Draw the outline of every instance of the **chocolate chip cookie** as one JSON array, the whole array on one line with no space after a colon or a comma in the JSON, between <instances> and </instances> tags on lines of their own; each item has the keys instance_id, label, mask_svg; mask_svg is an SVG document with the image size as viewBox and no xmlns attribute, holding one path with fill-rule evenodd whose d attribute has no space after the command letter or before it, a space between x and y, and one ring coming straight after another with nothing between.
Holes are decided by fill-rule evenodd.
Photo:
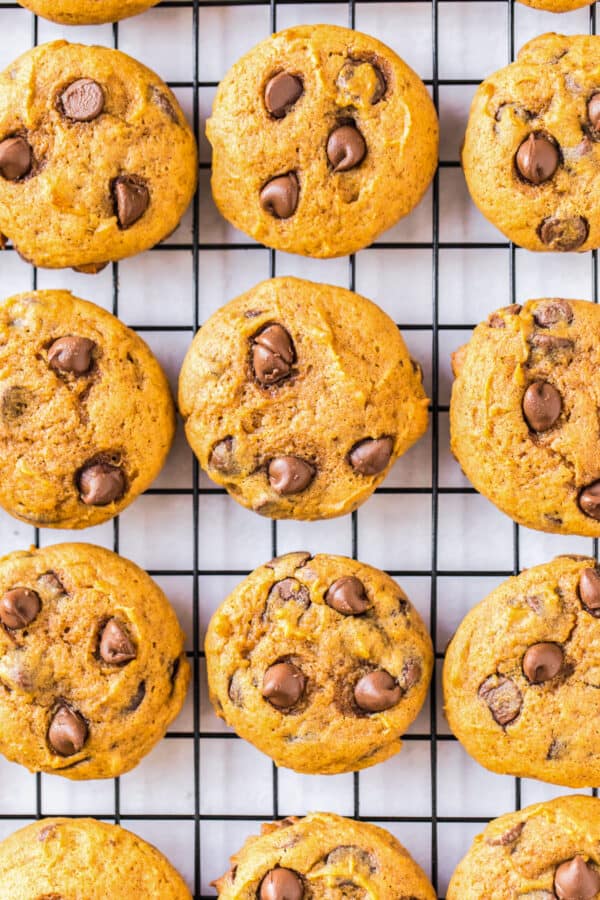
<instances>
[{"instance_id":1,"label":"chocolate chip cookie","mask_svg":"<svg viewBox=\"0 0 600 900\"><path fill-rule=\"evenodd\" d=\"M144 341L108 312L65 291L34 291L14 296L0 304L0 505L14 516L36 526L73 529L98 524L116 516L149 486L162 468L173 439L175 424L174 406L166 376Z\"/></svg>"},{"instance_id":2,"label":"chocolate chip cookie","mask_svg":"<svg viewBox=\"0 0 600 900\"><path fill-rule=\"evenodd\" d=\"M114 22L140 13L156 4L159 0L91 0L35 0L17 0L20 4L38 15L55 22L68 25L87 25Z\"/></svg>"},{"instance_id":3,"label":"chocolate chip cookie","mask_svg":"<svg viewBox=\"0 0 600 900\"><path fill-rule=\"evenodd\" d=\"M555 298L536 300L500 309L476 328L470 341L454 355L453 365L456 377L452 392L450 413L452 449L464 471L478 490L518 523L544 531L600 537L600 425L597 412L600 405L600 308L590 302Z\"/></svg>"},{"instance_id":4,"label":"chocolate chip cookie","mask_svg":"<svg viewBox=\"0 0 600 900\"><path fill-rule=\"evenodd\" d=\"M420 366L412 361L396 325L373 303L347 290L288 277L265 281L220 309L202 326L185 358L179 381L179 406L186 423L186 435L203 468L239 502L261 514L275 518L319 519L346 514L364 502L386 475L396 458L406 451L426 430L428 401L423 389Z\"/></svg>"},{"instance_id":5,"label":"chocolate chip cookie","mask_svg":"<svg viewBox=\"0 0 600 900\"><path fill-rule=\"evenodd\" d=\"M435 109L422 80L388 47L368 35L330 24L292 27L265 40L236 63L221 82L207 126L207 136L213 148L212 189L216 205L227 220L266 246L314 257L335 257L362 249L414 208L431 182L437 165L438 125Z\"/></svg>"},{"instance_id":6,"label":"chocolate chip cookie","mask_svg":"<svg viewBox=\"0 0 600 900\"><path fill-rule=\"evenodd\" d=\"M262 825L261 835L249 837L241 850L231 858L231 871L215 882L218 896L223 900L299 900L313 898L365 896L382 900L435 900L435 893L424 873L401 844L386 830L365 822L358 822L329 813L312 813L301 819L293 817Z\"/></svg>"},{"instance_id":7,"label":"chocolate chip cookie","mask_svg":"<svg viewBox=\"0 0 600 900\"><path fill-rule=\"evenodd\" d=\"M600 896L600 800L586 796L568 796L537 804L493 820L475 840L471 848L454 873L447 892L447 900L506 900L510 897L525 900L592 900Z\"/></svg>"},{"instance_id":8,"label":"chocolate chip cookie","mask_svg":"<svg viewBox=\"0 0 600 900\"><path fill-rule=\"evenodd\" d=\"M493 771L537 779L571 787L591 786L600 783L600 752L598 748L598 713L600 622L600 571L593 559L565 556L527 570L503 583L467 615L448 648L444 668L444 688L447 718L453 731L468 751L480 763Z\"/></svg>"},{"instance_id":9,"label":"chocolate chip cookie","mask_svg":"<svg viewBox=\"0 0 600 900\"><path fill-rule=\"evenodd\" d=\"M472 198L482 213L510 239L522 247L536 251L583 251L600 247L600 219L597 214L597 199L600 186L600 36L545 34L525 44L515 62L486 79L477 90L471 109L462 155L463 168Z\"/></svg>"},{"instance_id":10,"label":"chocolate chip cookie","mask_svg":"<svg viewBox=\"0 0 600 900\"><path fill-rule=\"evenodd\" d=\"M217 714L246 739L273 758L276 763L304 773L329 774L362 769L389 758L401 749L400 737L416 717L425 700L431 676L433 658L431 640L420 617L396 582L378 570L345 557L293 553L277 558L255 570L232 593L213 616L206 637L206 652L210 696Z\"/></svg>"},{"instance_id":11,"label":"chocolate chip cookie","mask_svg":"<svg viewBox=\"0 0 600 900\"><path fill-rule=\"evenodd\" d=\"M184 651L183 636L175 614L160 588L139 567L107 550L87 544L60 544L42 549L15 552L0 559L0 751L9 759L29 768L78 780L114 777L129 771L153 748L182 708L189 679L189 668Z\"/></svg>"},{"instance_id":12,"label":"chocolate chip cookie","mask_svg":"<svg viewBox=\"0 0 600 900\"><path fill-rule=\"evenodd\" d=\"M117 50L57 41L29 50L0 75L0 231L29 263L49 268L72 267L92 272L113 261L136 254L158 243L176 228L194 193L196 182L196 149L194 137L172 92L153 72Z\"/></svg>"},{"instance_id":13,"label":"chocolate chip cookie","mask_svg":"<svg viewBox=\"0 0 600 900\"><path fill-rule=\"evenodd\" d=\"M120 827L91 819L46 818L31 824L17 831L0 843L0 877L3 900L23 900L29 898L40 900L64 900L84 897L88 900L147 900L154 897L163 900L191 900L191 896L183 880L165 857L154 847L132 833Z\"/></svg>"}]
</instances>

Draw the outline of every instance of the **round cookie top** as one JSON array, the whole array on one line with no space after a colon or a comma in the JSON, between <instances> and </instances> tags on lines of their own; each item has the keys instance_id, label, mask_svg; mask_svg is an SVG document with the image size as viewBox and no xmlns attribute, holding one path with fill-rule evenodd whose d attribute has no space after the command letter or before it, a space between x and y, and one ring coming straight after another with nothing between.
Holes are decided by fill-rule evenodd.
<instances>
[{"instance_id":1,"label":"round cookie top","mask_svg":"<svg viewBox=\"0 0 600 900\"><path fill-rule=\"evenodd\" d=\"M400 897L415 900L435 900L435 893L424 873L401 844L387 831L369 823L353 821L331 813L312 813L303 818L293 817L262 825L261 835L249 837L241 850L231 858L232 869L214 883L221 900L300 900L314 898L365 896L386 900L396 900Z\"/></svg>"},{"instance_id":2,"label":"round cookie top","mask_svg":"<svg viewBox=\"0 0 600 900\"><path fill-rule=\"evenodd\" d=\"M91 819L48 818L33 823L15 832L0 843L0 876L3 900L22 900L26 897L41 900L58 900L85 896L86 900L145 900L153 896L165 900L191 900L191 896L183 880L166 858L153 846L121 827Z\"/></svg>"},{"instance_id":3,"label":"round cookie top","mask_svg":"<svg viewBox=\"0 0 600 900\"><path fill-rule=\"evenodd\" d=\"M196 182L196 150L194 137L172 92L153 72L117 50L57 41L29 50L0 75L0 232L10 239L23 257L35 265L52 268L73 267L95 272L109 261L122 259L152 247L176 228L193 195Z\"/></svg>"},{"instance_id":4,"label":"round cookie top","mask_svg":"<svg viewBox=\"0 0 600 900\"><path fill-rule=\"evenodd\" d=\"M103 548L85 544L60 544L36 550L14 552L0 559L0 751L9 759L29 768L78 780L114 777L131 770L153 747L182 708L189 679L182 633L175 614L163 592L147 574L132 563Z\"/></svg>"},{"instance_id":5,"label":"round cookie top","mask_svg":"<svg viewBox=\"0 0 600 900\"><path fill-rule=\"evenodd\" d=\"M523 46L515 62L493 74L480 85L473 100L462 154L463 167L472 198L483 214L509 238L520 246L537 251L591 250L600 246L600 222L596 201L599 188L600 142L600 36L544 34Z\"/></svg>"},{"instance_id":6,"label":"round cookie top","mask_svg":"<svg viewBox=\"0 0 600 900\"><path fill-rule=\"evenodd\" d=\"M524 808L491 821L482 834L476 837L472 846L453 874L447 893L447 900L506 900L509 896L526 900L583 900L592 900L600 895L600 800L587 796L567 796Z\"/></svg>"},{"instance_id":7,"label":"round cookie top","mask_svg":"<svg viewBox=\"0 0 600 900\"><path fill-rule=\"evenodd\" d=\"M586 6L592 5L596 0L519 0L525 5L537 9L555 13L568 12Z\"/></svg>"},{"instance_id":8,"label":"round cookie top","mask_svg":"<svg viewBox=\"0 0 600 900\"><path fill-rule=\"evenodd\" d=\"M221 308L201 327L186 356L179 381L179 408L186 422L186 435L203 468L239 502L261 514L277 518L316 519L342 515L358 507L384 478L394 461L426 431L428 401L423 389L420 367L411 360L400 333L390 318L370 301L344 289L286 277L267 280Z\"/></svg>"},{"instance_id":9,"label":"round cookie top","mask_svg":"<svg viewBox=\"0 0 600 900\"><path fill-rule=\"evenodd\" d=\"M157 360L140 337L105 310L63 291L35 291L11 297L0 305L0 505L19 519L38 526L73 529L98 524L115 516L149 486L163 466L174 436L175 412L168 382Z\"/></svg>"},{"instance_id":10,"label":"round cookie top","mask_svg":"<svg viewBox=\"0 0 600 900\"><path fill-rule=\"evenodd\" d=\"M600 402L600 309L591 302L551 298L532 301L498 310L475 329L470 341L453 356L453 367L457 376L453 386L450 413L452 451L475 488L516 521L526 526L555 533L600 536L600 427L597 414Z\"/></svg>"},{"instance_id":11,"label":"round cookie top","mask_svg":"<svg viewBox=\"0 0 600 900\"><path fill-rule=\"evenodd\" d=\"M420 617L396 582L379 570L344 557L293 553L277 558L255 570L231 594L213 616L206 637L206 652L210 696L218 715L245 738L282 765L303 773L328 774L358 770L385 760L401 749L400 737L416 717L425 700L432 670L432 642Z\"/></svg>"},{"instance_id":12,"label":"round cookie top","mask_svg":"<svg viewBox=\"0 0 600 900\"><path fill-rule=\"evenodd\" d=\"M29 9L38 15L55 22L68 25L81 25L100 24L117 21L140 13L156 4L159 0L96 0L92 3L88 0L17 0L21 5Z\"/></svg>"},{"instance_id":13,"label":"round cookie top","mask_svg":"<svg viewBox=\"0 0 600 900\"><path fill-rule=\"evenodd\" d=\"M444 687L447 719L453 731L472 756L492 771L539 779L569 787L591 786L600 782L600 754L597 749L597 711L600 682L600 573L593 559L565 556L525 571L502 584L468 614L448 647L444 668Z\"/></svg>"},{"instance_id":14,"label":"round cookie top","mask_svg":"<svg viewBox=\"0 0 600 900\"><path fill-rule=\"evenodd\" d=\"M362 248L412 210L430 184L437 166L438 124L435 109L423 82L391 49L375 39L355 31L331 25L314 25L289 28L261 42L232 67L219 86L206 131L213 148L212 193L220 212L231 223L267 246L313 257L341 256Z\"/></svg>"}]
</instances>

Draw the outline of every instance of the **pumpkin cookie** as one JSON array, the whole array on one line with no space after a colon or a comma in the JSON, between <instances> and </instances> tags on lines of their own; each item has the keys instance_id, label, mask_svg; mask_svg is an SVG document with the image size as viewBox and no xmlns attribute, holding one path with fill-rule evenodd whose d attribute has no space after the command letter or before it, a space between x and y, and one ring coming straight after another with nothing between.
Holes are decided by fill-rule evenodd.
<instances>
[{"instance_id":1,"label":"pumpkin cookie","mask_svg":"<svg viewBox=\"0 0 600 900\"><path fill-rule=\"evenodd\" d=\"M17 0L21 5L42 17L61 24L70 25L83 25L100 24L118 21L142 12L156 4L159 0Z\"/></svg>"},{"instance_id":2,"label":"pumpkin cookie","mask_svg":"<svg viewBox=\"0 0 600 900\"><path fill-rule=\"evenodd\" d=\"M447 892L447 900L506 900L513 897L522 900L593 900L600 897L600 800L586 796L568 796L537 804L493 820L475 840L471 848L454 873Z\"/></svg>"},{"instance_id":3,"label":"pumpkin cookie","mask_svg":"<svg viewBox=\"0 0 600 900\"><path fill-rule=\"evenodd\" d=\"M391 49L370 36L331 24L293 27L267 38L236 63L220 84L206 131L213 148L212 195L224 218L266 246L314 257L335 257L364 248L417 205L432 180L437 165L438 125L435 109L423 82Z\"/></svg>"},{"instance_id":4,"label":"pumpkin cookie","mask_svg":"<svg viewBox=\"0 0 600 900\"><path fill-rule=\"evenodd\" d=\"M426 431L428 402L423 389L420 367L411 360L400 333L392 320L371 302L345 289L287 277L268 280L221 308L202 326L185 358L179 381L179 406L186 423L186 435L203 468L241 504L272 518L318 519L347 514L367 499L397 459Z\"/></svg>"},{"instance_id":5,"label":"pumpkin cookie","mask_svg":"<svg viewBox=\"0 0 600 900\"><path fill-rule=\"evenodd\" d=\"M501 585L467 615L448 648L444 668L444 688L447 717L452 730L473 757L492 771L535 778L569 787L584 787L600 783L600 762L598 712L598 691L600 687L600 573L593 559L566 556L525 571Z\"/></svg>"},{"instance_id":6,"label":"pumpkin cookie","mask_svg":"<svg viewBox=\"0 0 600 900\"><path fill-rule=\"evenodd\" d=\"M157 743L182 708L190 675L183 645L183 636L174 612L160 588L139 567L105 549L87 544L61 544L38 550L15 552L0 559L0 751L9 759L29 768L78 780L114 777L131 770Z\"/></svg>"},{"instance_id":7,"label":"pumpkin cookie","mask_svg":"<svg viewBox=\"0 0 600 900\"><path fill-rule=\"evenodd\" d=\"M522 247L537 251L582 251L600 247L600 220L597 201L600 183L600 37L545 34L525 44L515 62L486 79L478 89L472 104L462 155L463 168L472 198L483 214L510 239Z\"/></svg>"},{"instance_id":8,"label":"pumpkin cookie","mask_svg":"<svg viewBox=\"0 0 600 900\"><path fill-rule=\"evenodd\" d=\"M0 75L0 229L24 258L35 265L52 268L71 267L96 272L108 262L131 256L157 244L176 228L196 189L196 149L194 137L172 92L153 72L119 51L97 46L86 46L57 41L29 50Z\"/></svg>"},{"instance_id":9,"label":"pumpkin cookie","mask_svg":"<svg viewBox=\"0 0 600 900\"><path fill-rule=\"evenodd\" d=\"M519 524L549 532L600 537L600 375L600 307L585 301L544 298L498 310L476 328L470 341L453 356L456 380L453 386L450 413L452 449L464 471L477 489Z\"/></svg>"},{"instance_id":10,"label":"pumpkin cookie","mask_svg":"<svg viewBox=\"0 0 600 900\"><path fill-rule=\"evenodd\" d=\"M20 829L0 843L0 877L3 900L23 900L30 897L39 900L58 900L84 897L88 900L147 900L154 897L163 900L191 900L191 896L183 880L165 857L153 846L121 827L90 819L47 818Z\"/></svg>"},{"instance_id":11,"label":"pumpkin cookie","mask_svg":"<svg viewBox=\"0 0 600 900\"><path fill-rule=\"evenodd\" d=\"M240 851L231 858L232 869L214 884L222 900L299 900L312 898L368 896L380 900L396 900L407 897L411 900L435 900L435 893L424 873L401 844L386 830L365 822L359 822L328 813L312 813L301 819L294 817L263 825L260 836L249 837Z\"/></svg>"},{"instance_id":12,"label":"pumpkin cookie","mask_svg":"<svg viewBox=\"0 0 600 900\"><path fill-rule=\"evenodd\" d=\"M431 640L420 617L396 582L379 570L344 557L290 553L254 570L232 593L213 616L206 637L206 653L210 695L217 714L246 739L273 758L276 763L304 773L327 774L359 770L384 760L401 750L401 736L417 716L425 700L432 671L433 658Z\"/></svg>"},{"instance_id":13,"label":"pumpkin cookie","mask_svg":"<svg viewBox=\"0 0 600 900\"><path fill-rule=\"evenodd\" d=\"M98 524L116 516L150 485L163 466L174 436L175 414L168 382L154 355L140 337L105 310L63 291L35 291L12 297L0 305L0 505L17 518L36 526L73 529Z\"/></svg>"},{"instance_id":14,"label":"pumpkin cookie","mask_svg":"<svg viewBox=\"0 0 600 900\"><path fill-rule=\"evenodd\" d=\"M555 13L569 12L582 7L592 5L596 0L518 0L525 5L537 9Z\"/></svg>"}]
</instances>

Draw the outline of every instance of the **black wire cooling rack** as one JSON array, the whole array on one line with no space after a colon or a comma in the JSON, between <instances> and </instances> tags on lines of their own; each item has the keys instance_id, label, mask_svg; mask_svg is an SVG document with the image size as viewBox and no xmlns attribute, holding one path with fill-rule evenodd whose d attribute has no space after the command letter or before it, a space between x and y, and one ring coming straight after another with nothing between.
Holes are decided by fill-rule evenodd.
<instances>
[{"instance_id":1,"label":"black wire cooling rack","mask_svg":"<svg viewBox=\"0 0 600 900\"><path fill-rule=\"evenodd\" d=\"M439 348L440 333L446 330L469 331L476 323L448 324L439 323L439 250L497 249L509 252L509 287L506 304L516 302L515 247L504 240L481 242L441 242L439 169L432 186L431 242L378 241L372 247L392 252L423 249L431 251L431 323L397 323L404 333L414 330L430 332L431 372L431 426L432 432L431 487L379 487L376 494L424 494L431 497L431 569L387 569L392 576L430 576L430 630L435 641L438 612L438 578L445 575L460 578L491 576L501 578L520 572L520 528L513 525L513 569L443 571L438 565L438 499L443 494L475 494L470 487L444 487L439 485L439 414L448 413L448 406L440 403ZM189 567L182 569L148 569L151 576L192 576L193 649L188 652L193 670L193 731L170 731L166 740L193 740L194 812L178 815L143 813L125 815L127 821L154 821L191 820L194 828L194 897L214 896L202 894L201 825L210 820L259 822L267 818L263 815L208 815L201 812L202 783L200 777L202 742L217 739L240 740L233 733L202 730L200 714L201 661L204 655L200 640L200 578L208 575L244 577L249 570L201 568L199 556L199 525L203 512L203 497L225 493L221 488L201 486L198 465L194 460L191 487L171 489L150 488L147 495L189 495L192 500L194 542ZM438 704L434 677L430 697L429 731L406 735L404 740L427 742L430 746L431 816L362 816L361 811L361 773L353 775L353 817L383 823L425 823L431 826L431 878L439 894L439 857L438 828L439 824L486 823L490 817L442 816L438 814L438 742L456 740L452 735L437 732ZM190 81L169 82L171 89L191 89L193 96L193 125L196 136L200 137L199 90L216 88L217 82L199 80L203 38L202 11L212 7L268 7L270 33L278 29L278 10L285 6L322 7L323 0L228 0L164 0L158 6L191 9L193 25L193 69ZM168 242L155 247L150 253L189 252L192 261L191 302L194 325L130 325L140 332L189 332L189 339L201 325L199 295L203 255L218 251L265 251L259 244L203 241L198 195L193 204L192 242ZM431 54L432 78L424 79L439 110L440 86L477 86L479 79L443 79L438 76L439 5L454 0L373 0L376 5L401 7L408 2L427 4L431 11L432 41ZM505 40L510 61L515 56L515 19L514 0L503 0L507 8ZM281 808L277 766L272 765L272 819L296 813L294 808ZM347 7L347 26L355 28L357 7L368 6L368 0L326 0L328 6ZM98 816L91 808L85 814L119 823L122 817L119 778L114 780L114 812ZM32 818L31 809L22 813L6 812L2 805L2 791L0 785L0 821L14 820L14 827ZM590 298L597 302L598 252L590 253ZM112 263L112 312L119 316L119 263ZM42 776L36 775L35 817L40 818L47 814L42 803ZM358 514L351 514L352 556L358 557ZM357 259L350 255L347 264L347 286L355 289ZM278 523L271 522L271 556L278 555ZM514 778L514 808L521 807L521 781ZM21 9L15 2L0 2L0 32L3 26L2 11ZM32 20L32 46L38 43L38 19L23 10ZM589 9L589 32L596 34L596 12L594 4ZM277 252L269 251L269 274L275 276L277 268ZM114 520L113 549L119 553L119 518ZM119 47L119 23L112 25L113 47ZM438 169L459 168L459 162L442 160ZM38 272L31 269L31 288L37 288ZM443 647L436 647L437 667L443 658ZM200 162L201 171L211 168L209 162ZM227 867L226 851L221 861L223 872ZM35 544L39 547L40 533L35 528ZM463 0L483 6L486 0ZM482 301L482 319L489 310ZM60 532L55 532L53 542L62 540ZM597 558L598 545L593 541L594 554ZM559 16L555 28L560 31ZM223 304L231 297L222 297Z\"/></svg>"}]
</instances>

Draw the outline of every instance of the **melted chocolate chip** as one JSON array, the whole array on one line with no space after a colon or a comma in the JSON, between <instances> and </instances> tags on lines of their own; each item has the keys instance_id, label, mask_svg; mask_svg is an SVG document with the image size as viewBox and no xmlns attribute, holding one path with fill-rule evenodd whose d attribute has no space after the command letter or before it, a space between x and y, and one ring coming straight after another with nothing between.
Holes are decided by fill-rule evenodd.
<instances>
[{"instance_id":1,"label":"melted chocolate chip","mask_svg":"<svg viewBox=\"0 0 600 900\"><path fill-rule=\"evenodd\" d=\"M353 469L358 473L365 476L371 476L379 474L384 471L390 461L393 449L393 439L388 436L375 439L367 438L356 444L350 452L348 459Z\"/></svg>"},{"instance_id":2,"label":"melted chocolate chip","mask_svg":"<svg viewBox=\"0 0 600 900\"><path fill-rule=\"evenodd\" d=\"M88 78L82 78L70 84L61 94L60 101L64 115L71 120L79 122L89 122L100 116L104 108L105 99L103 90L97 82Z\"/></svg>"},{"instance_id":3,"label":"melted chocolate chip","mask_svg":"<svg viewBox=\"0 0 600 900\"><path fill-rule=\"evenodd\" d=\"M143 679L139 684L136 692L129 703L125 709L126 712L130 713L136 711L140 706L143 701L146 694L146 684Z\"/></svg>"},{"instance_id":4,"label":"melted chocolate chip","mask_svg":"<svg viewBox=\"0 0 600 900\"><path fill-rule=\"evenodd\" d=\"M581 856L577 855L572 859L560 865L555 872L554 890L559 900L592 900L600 890L600 873L589 865Z\"/></svg>"},{"instance_id":5,"label":"melted chocolate chip","mask_svg":"<svg viewBox=\"0 0 600 900\"><path fill-rule=\"evenodd\" d=\"M523 410L524 416L530 428L536 432L543 432L549 430L559 418L562 410L562 401L560 393L553 385L543 381L536 381L527 388L523 400Z\"/></svg>"},{"instance_id":6,"label":"melted chocolate chip","mask_svg":"<svg viewBox=\"0 0 600 900\"><path fill-rule=\"evenodd\" d=\"M382 72L378 66L363 60L349 60L344 65L337 76L336 83L337 87L343 91L348 93L356 103L360 103L362 99L359 89L353 92L353 82L358 69L365 66L369 66L372 70L375 77L375 84L370 101L371 105L376 105L384 96L386 92L386 82Z\"/></svg>"},{"instance_id":7,"label":"melted chocolate chip","mask_svg":"<svg viewBox=\"0 0 600 900\"><path fill-rule=\"evenodd\" d=\"M316 474L314 467L306 461L294 456L275 457L268 465L268 476L270 484L274 491L280 495L285 496L296 494L302 492L310 485Z\"/></svg>"},{"instance_id":8,"label":"melted chocolate chip","mask_svg":"<svg viewBox=\"0 0 600 900\"><path fill-rule=\"evenodd\" d=\"M265 88L264 98L266 107L268 111L274 118L281 119L287 115L303 93L303 86L302 81L298 77L286 72L280 72L272 77L268 82Z\"/></svg>"},{"instance_id":9,"label":"melted chocolate chip","mask_svg":"<svg viewBox=\"0 0 600 900\"><path fill-rule=\"evenodd\" d=\"M532 684L539 684L551 680L558 675L563 666L564 658L563 650L558 644L549 642L542 642L530 646L523 657L523 670L525 675Z\"/></svg>"},{"instance_id":10,"label":"melted chocolate chip","mask_svg":"<svg viewBox=\"0 0 600 900\"><path fill-rule=\"evenodd\" d=\"M252 360L255 377L261 386L272 386L288 378L291 373L292 366L296 359L295 348L291 337L287 330L280 324L270 324L253 337Z\"/></svg>"},{"instance_id":11,"label":"melted chocolate chip","mask_svg":"<svg viewBox=\"0 0 600 900\"><path fill-rule=\"evenodd\" d=\"M507 846L516 842L522 833L525 823L520 821L506 832L496 837L486 839L486 843L491 846Z\"/></svg>"},{"instance_id":12,"label":"melted chocolate chip","mask_svg":"<svg viewBox=\"0 0 600 900\"><path fill-rule=\"evenodd\" d=\"M329 136L326 150L328 159L333 168L334 172L346 171L356 167L364 160L367 150L366 143L362 134L355 125L343 125L336 128Z\"/></svg>"},{"instance_id":13,"label":"melted chocolate chip","mask_svg":"<svg viewBox=\"0 0 600 900\"><path fill-rule=\"evenodd\" d=\"M105 506L120 499L125 492L126 486L125 476L121 468L107 463L100 462L85 466L78 475L78 486L82 502L88 505Z\"/></svg>"},{"instance_id":14,"label":"melted chocolate chip","mask_svg":"<svg viewBox=\"0 0 600 900\"><path fill-rule=\"evenodd\" d=\"M60 756L69 757L81 751L86 743L88 735L88 727L81 715L66 705L60 705L54 715L50 724L48 732L48 742L52 750Z\"/></svg>"},{"instance_id":15,"label":"melted chocolate chip","mask_svg":"<svg viewBox=\"0 0 600 900\"><path fill-rule=\"evenodd\" d=\"M126 626L113 616L105 625L101 633L99 643L99 655L104 662L115 665L122 665L136 658L136 647L127 631Z\"/></svg>"},{"instance_id":16,"label":"melted chocolate chip","mask_svg":"<svg viewBox=\"0 0 600 900\"><path fill-rule=\"evenodd\" d=\"M541 242L552 250L566 252L578 249L587 239L589 232L589 224L585 218L577 216L563 218L555 217L548 217L541 222L538 231Z\"/></svg>"},{"instance_id":17,"label":"melted chocolate chip","mask_svg":"<svg viewBox=\"0 0 600 900\"><path fill-rule=\"evenodd\" d=\"M63 596L67 593L64 586L58 577L55 572L46 572L38 577L37 582L41 590L44 591L53 599Z\"/></svg>"},{"instance_id":18,"label":"melted chocolate chip","mask_svg":"<svg viewBox=\"0 0 600 900\"><path fill-rule=\"evenodd\" d=\"M517 304L511 304L511 305L501 308L489 315L487 321L488 327L495 328L505 328L506 324L503 317L503 314L508 315L517 315L521 310L521 305Z\"/></svg>"},{"instance_id":19,"label":"melted chocolate chip","mask_svg":"<svg viewBox=\"0 0 600 900\"><path fill-rule=\"evenodd\" d=\"M580 507L583 513L588 516L600 521L600 480L597 480L582 490L579 496L578 501Z\"/></svg>"},{"instance_id":20,"label":"melted chocolate chip","mask_svg":"<svg viewBox=\"0 0 600 900\"><path fill-rule=\"evenodd\" d=\"M490 676L479 688L479 697L486 702L495 721L503 727L514 721L520 713L522 705L522 694L513 680L504 676Z\"/></svg>"},{"instance_id":21,"label":"melted chocolate chip","mask_svg":"<svg viewBox=\"0 0 600 900\"><path fill-rule=\"evenodd\" d=\"M289 662L280 662L269 667L264 674L262 689L262 696L278 709L287 710L296 705L304 693L306 685L306 679L300 668Z\"/></svg>"},{"instance_id":22,"label":"melted chocolate chip","mask_svg":"<svg viewBox=\"0 0 600 900\"><path fill-rule=\"evenodd\" d=\"M571 306L566 300L560 299L552 299L538 303L535 308L533 316L536 323L541 327L548 328L562 321L570 324L573 319L573 312Z\"/></svg>"},{"instance_id":23,"label":"melted chocolate chip","mask_svg":"<svg viewBox=\"0 0 600 900\"><path fill-rule=\"evenodd\" d=\"M18 587L6 592L0 600L0 620L8 629L21 630L28 626L37 616L41 608L40 596L35 591L22 587Z\"/></svg>"},{"instance_id":24,"label":"melted chocolate chip","mask_svg":"<svg viewBox=\"0 0 600 900\"><path fill-rule=\"evenodd\" d=\"M398 703L402 695L402 690L397 682L389 672L382 669L373 671L363 676L356 684L354 690L354 699L359 708L367 712L379 712L389 709Z\"/></svg>"},{"instance_id":25,"label":"melted chocolate chip","mask_svg":"<svg viewBox=\"0 0 600 900\"><path fill-rule=\"evenodd\" d=\"M17 181L25 176L30 172L33 162L33 153L31 147L25 139L19 136L16 136L7 138L0 142L0 176L9 181Z\"/></svg>"},{"instance_id":26,"label":"melted chocolate chip","mask_svg":"<svg viewBox=\"0 0 600 900\"><path fill-rule=\"evenodd\" d=\"M587 106L588 115L591 127L595 131L600 131L600 93L595 93L589 100Z\"/></svg>"},{"instance_id":27,"label":"melted chocolate chip","mask_svg":"<svg viewBox=\"0 0 600 900\"><path fill-rule=\"evenodd\" d=\"M147 186L136 176L122 176L113 181L113 188L117 218L121 229L126 230L136 223L144 214L148 208L150 201L150 196Z\"/></svg>"},{"instance_id":28,"label":"melted chocolate chip","mask_svg":"<svg viewBox=\"0 0 600 900\"><path fill-rule=\"evenodd\" d=\"M544 333L536 333L531 336L530 341L533 348L543 353L556 353L562 351L571 351L574 346L573 341L550 334Z\"/></svg>"},{"instance_id":29,"label":"melted chocolate chip","mask_svg":"<svg viewBox=\"0 0 600 900\"><path fill-rule=\"evenodd\" d=\"M552 178L560 162L560 155L555 143L546 135L539 133L532 133L523 141L518 150L515 159L516 168L523 179L535 185L539 185Z\"/></svg>"},{"instance_id":30,"label":"melted chocolate chip","mask_svg":"<svg viewBox=\"0 0 600 900\"><path fill-rule=\"evenodd\" d=\"M369 608L369 603L363 583L359 579L354 576L343 576L335 581L329 588L325 595L326 603L332 608L343 615L359 615L365 612Z\"/></svg>"},{"instance_id":31,"label":"melted chocolate chip","mask_svg":"<svg viewBox=\"0 0 600 900\"><path fill-rule=\"evenodd\" d=\"M279 598L284 602L294 601L298 603L305 609L310 605L310 594L308 589L305 585L301 585L296 579L290 577L275 583L269 592L269 600Z\"/></svg>"},{"instance_id":32,"label":"melted chocolate chip","mask_svg":"<svg viewBox=\"0 0 600 900\"><path fill-rule=\"evenodd\" d=\"M282 219L290 218L296 210L299 197L299 185L297 176L293 171L273 178L264 185L260 193L260 204L263 210L275 218Z\"/></svg>"},{"instance_id":33,"label":"melted chocolate chip","mask_svg":"<svg viewBox=\"0 0 600 900\"><path fill-rule=\"evenodd\" d=\"M78 336L67 336L55 340L48 350L48 364L53 370L76 375L82 375L88 372L92 364L93 358L92 354L95 344L92 340Z\"/></svg>"},{"instance_id":34,"label":"melted chocolate chip","mask_svg":"<svg viewBox=\"0 0 600 900\"><path fill-rule=\"evenodd\" d=\"M209 459L209 466L225 474L232 474L237 470L234 453L234 437L228 436L213 446Z\"/></svg>"},{"instance_id":35,"label":"melted chocolate chip","mask_svg":"<svg viewBox=\"0 0 600 900\"><path fill-rule=\"evenodd\" d=\"M260 900L302 900L304 893L303 883L301 879L293 870L282 867L276 867L267 873L261 881L258 895Z\"/></svg>"},{"instance_id":36,"label":"melted chocolate chip","mask_svg":"<svg viewBox=\"0 0 600 900\"><path fill-rule=\"evenodd\" d=\"M582 571L579 582L579 595L584 608L595 617L600 617L600 572L595 568L587 568Z\"/></svg>"}]
</instances>

